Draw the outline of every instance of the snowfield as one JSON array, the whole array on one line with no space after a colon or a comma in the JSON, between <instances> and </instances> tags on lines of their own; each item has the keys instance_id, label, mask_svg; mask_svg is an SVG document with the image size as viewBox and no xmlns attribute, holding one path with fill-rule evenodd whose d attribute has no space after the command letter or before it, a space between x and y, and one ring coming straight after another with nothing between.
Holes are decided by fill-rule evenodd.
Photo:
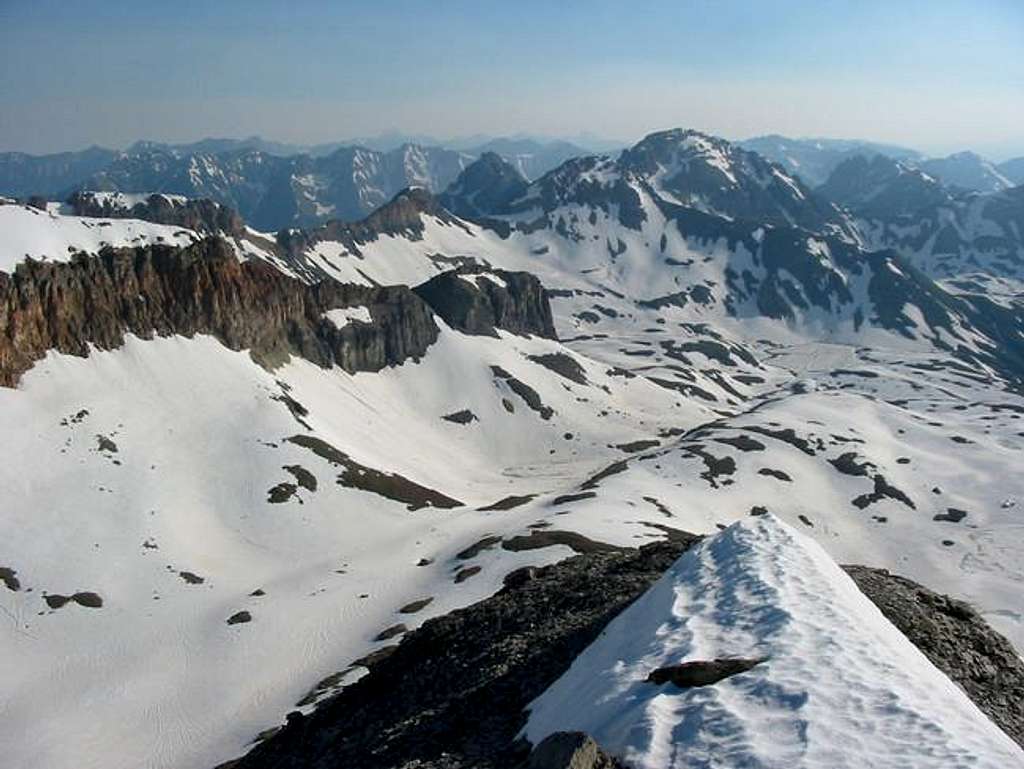
<instances>
[{"instance_id":1,"label":"snowfield","mask_svg":"<svg viewBox=\"0 0 1024 769\"><path fill-rule=\"evenodd\" d=\"M526 734L535 742L554 729L581 728L640 767L1015 767L1024 755L865 600L832 560L886 568L968 602L1024 651L1024 399L998 370L956 356L992 343L960 320L934 329L916 304L907 304L905 333L863 321L879 311L868 288L872 268L843 269L830 242L815 236L800 240L822 281L841 281L852 299L827 308L806 300L818 285L780 267L774 275L799 313L777 320L762 314L753 288L726 309L730 287L770 277L758 249L775 228L756 227L748 240L688 229L687 217L670 218L652 186L635 185L642 222L624 227L618 208L563 204L545 225L501 235L475 224L423 215L421 231L379 235L357 245L319 240L296 258L254 229L232 243L239 260L263 259L291 277L414 286L462 263L535 273L548 290L559 341L508 334L469 336L445 325L422 358L369 374L322 368L296 356L271 371L208 336L139 338L83 358L51 352L0 394L0 758L3 769L208 769L243 753L294 709L306 711L367 671L362 662L426 620L493 595L509 571L564 559L588 544L635 547L681 530L715 536L688 554L535 704ZM110 245L190 244L195 232L133 220L81 218L0 204L0 272L10 273L27 257L60 261ZM641 683L652 666L722 655L768 655L768 662L710 688L683 691ZM326 311L335 327L374 323L369 307ZM1017 280L988 276L984 282L1008 309L1018 302ZM600 164L582 181L611 184L613 168ZM464 280L498 290L503 279L487 272ZM907 277L891 259L878 269L888 281ZM408 173L427 174L426 159L410 156ZM702 164L728 161L697 146Z\"/></svg>"},{"instance_id":2,"label":"snowfield","mask_svg":"<svg viewBox=\"0 0 1024 769\"><path fill-rule=\"evenodd\" d=\"M106 219L69 216L20 205L0 205L0 272L13 272L18 263L29 257L39 260L56 261L68 261L74 252L96 253L106 246L120 247L139 246L156 243L185 246L200 238L195 232L183 228L130 219Z\"/></svg>"},{"instance_id":3,"label":"snowfield","mask_svg":"<svg viewBox=\"0 0 1024 769\"><path fill-rule=\"evenodd\" d=\"M580 730L592 735L603 748L639 769L678 769L702 767L762 767L766 769L901 769L947 767L998 769L1024 765L1024 751L986 718L976 706L884 617L819 545L772 516L764 516L735 524L681 556L661 580L617 618L556 683L532 703L525 735L534 745L556 730ZM664 665L721 657L767 657L761 665L711 686L682 689L669 682L660 686L645 681L649 672Z\"/></svg>"}]
</instances>

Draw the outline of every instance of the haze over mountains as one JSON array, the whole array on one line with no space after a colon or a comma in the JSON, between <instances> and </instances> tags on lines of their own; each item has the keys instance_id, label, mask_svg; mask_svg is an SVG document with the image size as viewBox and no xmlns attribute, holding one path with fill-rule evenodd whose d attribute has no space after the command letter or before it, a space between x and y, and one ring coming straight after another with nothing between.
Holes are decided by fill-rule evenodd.
<instances>
[{"instance_id":1,"label":"haze over mountains","mask_svg":"<svg viewBox=\"0 0 1024 769\"><path fill-rule=\"evenodd\" d=\"M470 149L418 145L277 155L268 144L162 147L2 160L0 223L0 474L8 511L0 520L3 708L0 736L10 766L215 767L340 766L435 769L520 767L553 731L585 729L614 757L646 767L692 767L724 762L800 767L1013 766L1024 760L1024 606L1024 478L1024 187L1013 185L1013 162L997 168L970 154L937 161L881 144L767 137L737 143L687 128L657 131L616 153L498 140ZM690 686L680 676L725 669L729 674Z\"/></svg>"},{"instance_id":2,"label":"haze over mountains","mask_svg":"<svg viewBox=\"0 0 1024 769\"><path fill-rule=\"evenodd\" d=\"M158 192L210 198L238 210L251 225L264 230L311 226L332 219L353 221L366 215L408 186L422 186L436 193L444 191L471 161L489 151L503 157L526 179L537 179L572 158L587 156L591 151L569 142L477 137L480 143L453 142L454 147L404 141L412 137L396 135L359 143L336 143L303 148L260 139L208 139L182 146L139 141L123 152L92 147L84 151L41 156L12 153L0 154L0 194L15 196L40 195L62 200L76 190L98 190L134 193ZM833 171L850 157L886 156L923 171L959 191L997 192L1024 182L1024 159L1011 160L997 166L970 151L932 160L913 150L870 142L762 136L738 144L778 164L811 188L825 184Z\"/></svg>"}]
</instances>

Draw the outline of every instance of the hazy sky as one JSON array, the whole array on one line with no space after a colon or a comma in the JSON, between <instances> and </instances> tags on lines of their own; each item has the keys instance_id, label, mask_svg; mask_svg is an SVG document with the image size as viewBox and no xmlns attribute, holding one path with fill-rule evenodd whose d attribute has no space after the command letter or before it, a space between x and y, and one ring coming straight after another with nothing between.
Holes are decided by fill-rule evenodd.
<instances>
[{"instance_id":1,"label":"hazy sky","mask_svg":"<svg viewBox=\"0 0 1024 769\"><path fill-rule=\"evenodd\" d=\"M0 150L55 151L95 144L120 148L140 138L168 141L257 134L282 141L316 143L395 130L451 137L478 133L572 135L584 131L625 141L671 126L696 127L734 139L765 133L865 138L901 143L935 154L971 148L998 159L1024 154L1024 0L847 0L709 0L444 2L315 2L311 0L190 1L0 0Z\"/></svg>"}]
</instances>

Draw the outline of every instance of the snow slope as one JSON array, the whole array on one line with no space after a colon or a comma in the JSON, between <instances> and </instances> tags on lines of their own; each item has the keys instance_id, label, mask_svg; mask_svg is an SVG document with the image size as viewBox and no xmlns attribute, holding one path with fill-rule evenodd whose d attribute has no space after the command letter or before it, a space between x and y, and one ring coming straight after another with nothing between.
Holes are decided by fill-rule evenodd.
<instances>
[{"instance_id":1,"label":"snow slope","mask_svg":"<svg viewBox=\"0 0 1024 769\"><path fill-rule=\"evenodd\" d=\"M0 272L12 272L18 263L29 257L39 260L67 261L74 252L95 253L107 245L116 247L139 246L156 243L181 246L189 245L200 237L191 230L131 219L106 219L68 216L21 205L0 205Z\"/></svg>"},{"instance_id":2,"label":"snow slope","mask_svg":"<svg viewBox=\"0 0 1024 769\"><path fill-rule=\"evenodd\" d=\"M580 730L591 734L603 748L639 769L682 769L686 767L742 767L827 769L971 767L998 769L1024 764L1024 752L982 714L975 705L891 624L817 544L770 515L735 524L682 556L662 579L615 620L558 681L533 702L525 736L535 744L555 730ZM659 686L644 681L649 671L668 664L730 656L769 658L751 670L707 687L681 689L670 683Z\"/></svg>"},{"instance_id":3,"label":"snow slope","mask_svg":"<svg viewBox=\"0 0 1024 769\"><path fill-rule=\"evenodd\" d=\"M0 735L5 767L211 767L244 751L259 732L275 724L318 683L382 644L373 640L380 631L400 622L411 628L427 617L479 600L499 588L504 574L526 563L545 563L569 553L566 548L524 553L497 551L481 574L454 585L455 554L486 535L515 535L537 518L534 510L499 513L478 510L511 495L527 496L561 490L620 455L609 443L629 442L680 419L702 419L707 412L644 381L607 378L601 367L577 356L593 385L570 384L525 357L562 350L560 344L541 339L468 337L446 329L424 359L375 374L350 375L296 360L272 374L208 337L130 340L123 348L82 358L53 354L30 370L17 390L0 388L0 485L7 501L0 519L0 566L15 570L20 590L0 589ZM453 510L421 509L337 482L338 467L287 438L312 434L369 468L397 474L466 503ZM532 386L555 413L544 421L490 372L495 364ZM98 593L103 607L47 606L45 594ZM271 490L306 471L315 479L284 501L272 501ZM477 419L467 426L446 422L441 416L469 408ZM434 598L427 610L401 614L398 609L422 598ZM291 413L285 395L308 411L301 424ZM229 626L227 619L244 609L252 621Z\"/></svg>"},{"instance_id":4,"label":"snow slope","mask_svg":"<svg viewBox=\"0 0 1024 769\"><path fill-rule=\"evenodd\" d=\"M243 753L257 735L362 674L356 660L393 643L378 634L400 623L408 627L493 593L511 569L570 556L567 533L614 545L637 546L674 528L710 534L763 508L809 535L838 560L888 568L973 603L993 625L1024 649L1024 483L1018 470L1024 445L1024 401L997 373L937 348L933 340L975 343L971 329L932 329L916 305L908 305L909 334L855 322L854 306L875 312L866 284L870 270L845 272L826 239L808 235L797 250L822 268L801 282L782 269L775 276L803 298L822 279L847 282L856 304L806 307L792 320L763 317L751 295L726 309L731 271L737 286L768 275L758 246L773 228L751 226L748 244L722 236L707 218L668 215L648 188L636 187L643 222L625 227L617 202L603 208L571 202L550 212L551 223L502 236L475 224L424 215L422 231L380 235L351 250L338 241L317 241L305 255L318 274L349 282L417 284L464 261L536 273L548 289L560 342L511 336L471 337L446 328L421 359L372 374L325 370L297 358L270 372L208 337L131 339L124 347L79 358L52 353L25 374L17 389L0 389L0 569L15 570L20 587L0 586L0 735L5 767L207 768ZM82 220L1 205L0 253L8 270L27 253L67 259L69 245L86 251L167 237L166 228L125 220ZM360 466L354 476L395 475L456 501L455 508L419 507L347 482L330 456L288 439L314 437ZM257 232L234 245L240 259L263 258L288 274L309 276ZM96 592L104 606L49 606L44 595ZM544 418L492 366L527 385L552 413ZM544 356L563 356L580 367L582 383L543 364ZM372 321L364 311L327 314L338 325ZM897 281L900 267L889 261L878 274ZM433 601L414 612L401 609L426 597ZM252 621L226 624L243 610Z\"/></svg>"}]
</instances>

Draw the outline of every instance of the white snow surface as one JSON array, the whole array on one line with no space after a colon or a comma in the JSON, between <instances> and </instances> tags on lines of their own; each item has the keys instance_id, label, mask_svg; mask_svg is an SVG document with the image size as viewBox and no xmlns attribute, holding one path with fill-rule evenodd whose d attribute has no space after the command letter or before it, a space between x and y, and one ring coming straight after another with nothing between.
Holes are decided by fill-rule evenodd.
<instances>
[{"instance_id":1,"label":"white snow surface","mask_svg":"<svg viewBox=\"0 0 1024 769\"><path fill-rule=\"evenodd\" d=\"M624 228L611 213L566 205L572 238L546 227L502 238L475 225L425 217L421 238L385 234L350 253L341 243L319 241L306 256L341 282L415 285L464 260L484 267L531 271L548 287L560 342L500 333L498 338L465 336L446 327L421 360L355 376L296 358L272 372L209 337L140 339L81 358L52 352L0 395L0 567L16 569L21 590L0 589L0 764L6 769L207 769L246 751L257 733L276 725L320 681L385 644L373 639L386 626L418 623L493 594L509 570L571 556L565 545L513 553L496 546L464 561L455 555L485 535L522 536L543 525L630 547L665 535L664 526L710 534L762 506L815 539L836 561L883 567L969 602L998 630L1024 650L1024 475L1024 400L985 369L970 368L931 345L922 317L914 315L916 340L854 323L850 311L809 311L792 327L763 318L752 303L738 302L733 317L721 305L726 270L760 269L744 245L688 236L640 189L646 220L639 231ZM81 219L3 205L0 225L0 271L25 257L67 259L69 246L93 252L106 240L125 245L187 231L124 220ZM338 469L286 438L313 434L367 467L403 476L466 504L453 510L421 509L337 483ZM294 276L268 236L252 231L234 244L239 259L262 258ZM708 286L717 301L646 309L635 301ZM490 367L499 366L534 389L554 414L543 420ZM93 589L105 599L101 610L71 604L49 611L42 595ZM569 356L582 367L588 384L568 380L530 358L553 353ZM297 480L288 469L300 466L319 480L316 492L300 486L286 502L270 503L270 488ZM601 480L587 499L554 505L593 474L624 459L624 470ZM879 473L909 500L887 497L858 506ZM843 474L831 462L851 451L868 475ZM510 495L533 498L502 513L478 509ZM848 289L870 311L864 276L851 275ZM693 447L736 468L716 477ZM416 615L398 614L397 607L431 595L435 601ZM458 585L451 574L466 564L482 570ZM826 267L834 258L823 242L813 241L814 253ZM228 627L224 619L245 608L253 622ZM286 394L309 412L299 422L282 399ZM464 425L442 419L463 409L477 418ZM664 343L695 344L680 361ZM117 453L99 448L101 434L117 444ZM620 447L640 441L650 446L634 454ZM203 584L189 584L178 572L201 575ZM609 245L621 242L626 249L610 258Z\"/></svg>"},{"instance_id":2,"label":"white snow surface","mask_svg":"<svg viewBox=\"0 0 1024 769\"><path fill-rule=\"evenodd\" d=\"M200 238L194 231L183 228L130 219L107 219L69 216L19 205L2 205L0 209L0 272L13 272L17 265L28 257L50 261L68 261L74 252L96 253L106 246L121 247L138 246L156 243L185 246Z\"/></svg>"},{"instance_id":3,"label":"white snow surface","mask_svg":"<svg viewBox=\"0 0 1024 769\"><path fill-rule=\"evenodd\" d=\"M338 328L341 328L353 321L365 323L372 323L372 318L368 307L362 306L342 308L327 311L324 316Z\"/></svg>"},{"instance_id":4,"label":"white snow surface","mask_svg":"<svg viewBox=\"0 0 1024 769\"><path fill-rule=\"evenodd\" d=\"M761 769L929 769L961 767L996 769L1024 766L1024 751L997 727L874 606L820 546L771 515L738 522L684 554L652 588L614 620L555 683L533 702L525 734L534 745L554 731L577 730L591 734L603 748L637 769L678 769L754 767ZM650 671L662 666L721 657L767 657L762 665L709 686L681 689L672 684L657 686L644 680Z\"/></svg>"}]
</instances>

